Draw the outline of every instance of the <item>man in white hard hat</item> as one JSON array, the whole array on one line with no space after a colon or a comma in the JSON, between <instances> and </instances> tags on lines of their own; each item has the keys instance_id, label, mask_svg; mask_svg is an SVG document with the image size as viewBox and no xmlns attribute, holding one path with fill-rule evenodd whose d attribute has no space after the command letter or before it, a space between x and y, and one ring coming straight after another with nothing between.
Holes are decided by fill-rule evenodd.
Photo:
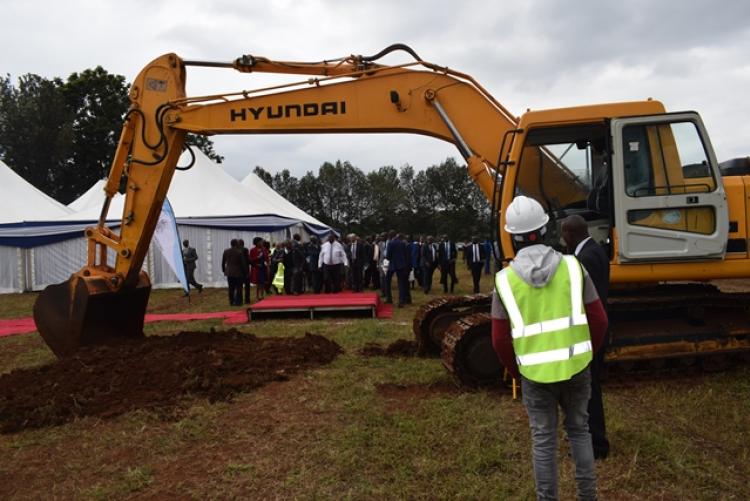
<instances>
[{"instance_id":1,"label":"man in white hard hat","mask_svg":"<svg viewBox=\"0 0 750 501\"><path fill-rule=\"evenodd\" d=\"M562 408L565 416L563 423L569 440L571 456L575 464L575 474L579 499L596 499L596 476L591 436L588 431L588 417L587 408L591 390L590 363L594 352L600 348L607 325L607 316L591 279L574 256L563 255L543 243L549 218L539 202L526 196L516 196L505 212L505 230L512 235L516 255L510 265L496 274L492 311L492 343L502 363L514 377L521 379L522 397L530 421L534 474L538 499L557 499L557 440L558 406Z\"/></svg>"}]
</instances>

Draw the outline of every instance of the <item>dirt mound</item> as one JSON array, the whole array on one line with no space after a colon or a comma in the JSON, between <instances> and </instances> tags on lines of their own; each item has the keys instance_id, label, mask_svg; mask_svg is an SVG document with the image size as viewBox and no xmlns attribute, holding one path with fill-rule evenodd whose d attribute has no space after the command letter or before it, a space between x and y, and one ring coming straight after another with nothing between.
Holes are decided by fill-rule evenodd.
<instances>
[{"instance_id":1,"label":"dirt mound","mask_svg":"<svg viewBox=\"0 0 750 501\"><path fill-rule=\"evenodd\" d=\"M150 409L166 417L178 415L183 398L190 395L207 398L211 401L230 399L236 393L251 390L271 381L285 380L298 371L330 363L342 350L337 344L321 336L308 334L301 338L261 338L234 330L223 332L182 332L174 336L150 337L144 341L82 349L74 356L40 368L19 370L0 376L0 431L8 433L20 430L61 424L83 416L113 417L135 409Z\"/></svg>"},{"instance_id":2,"label":"dirt mound","mask_svg":"<svg viewBox=\"0 0 750 501\"><path fill-rule=\"evenodd\" d=\"M418 347L416 342L407 340L400 339L385 347L377 343L366 343L364 347L359 351L360 355L365 356L378 356L401 357L411 357L416 356Z\"/></svg>"}]
</instances>

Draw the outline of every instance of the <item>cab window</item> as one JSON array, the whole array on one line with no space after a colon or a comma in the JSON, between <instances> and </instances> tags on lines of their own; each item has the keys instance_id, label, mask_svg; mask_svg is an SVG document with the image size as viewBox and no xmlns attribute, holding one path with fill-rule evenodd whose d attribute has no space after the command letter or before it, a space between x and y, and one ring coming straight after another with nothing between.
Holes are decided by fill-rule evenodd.
<instances>
[{"instance_id":1,"label":"cab window","mask_svg":"<svg viewBox=\"0 0 750 501\"><path fill-rule=\"evenodd\" d=\"M623 130L623 158L626 194L631 197L663 196L676 194L713 192L716 188L716 182L711 172L707 156L697 129L692 122L678 122L666 124L636 125L625 126Z\"/></svg>"}]
</instances>

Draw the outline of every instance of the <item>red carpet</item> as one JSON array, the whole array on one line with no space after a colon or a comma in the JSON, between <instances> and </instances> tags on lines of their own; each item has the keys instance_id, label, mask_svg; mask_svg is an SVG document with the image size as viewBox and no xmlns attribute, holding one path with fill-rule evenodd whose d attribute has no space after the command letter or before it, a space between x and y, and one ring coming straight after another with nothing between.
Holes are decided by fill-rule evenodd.
<instances>
[{"instance_id":1,"label":"red carpet","mask_svg":"<svg viewBox=\"0 0 750 501\"><path fill-rule=\"evenodd\" d=\"M315 307L331 310L354 308L365 311L371 307L375 308L377 318L390 318L392 314L392 305L381 304L377 293L340 293L337 294L303 295L297 296L272 296L251 305L251 309L265 310L274 310L305 311ZM243 309L230 311L198 313L179 313L147 314L145 318L146 323L165 321L186 321L224 318L224 324L239 324L248 322L247 310ZM36 331L36 327L32 317L14 319L0 319L0 337L28 333Z\"/></svg>"},{"instance_id":2,"label":"red carpet","mask_svg":"<svg viewBox=\"0 0 750 501\"><path fill-rule=\"evenodd\" d=\"M32 317L25 317L27 318L13 319L6 319L0 320L0 337L5 336L28 333L36 330L36 326Z\"/></svg>"},{"instance_id":3,"label":"red carpet","mask_svg":"<svg viewBox=\"0 0 750 501\"><path fill-rule=\"evenodd\" d=\"M359 293L345 292L334 294L281 295L270 296L250 306L250 314L296 312L308 312L312 315L316 312L338 312L345 311L374 312L376 318L390 318L392 314L392 305L381 304L378 293L368 292Z\"/></svg>"},{"instance_id":4,"label":"red carpet","mask_svg":"<svg viewBox=\"0 0 750 501\"><path fill-rule=\"evenodd\" d=\"M224 318L224 324L238 324L247 322L247 313L243 308L242 310L218 312L196 313L176 313L154 314L146 314L145 322L150 323L162 321L185 321ZM36 326L32 317L17 319L4 319L0 320L0 337L12 335L29 333L36 331Z\"/></svg>"}]
</instances>

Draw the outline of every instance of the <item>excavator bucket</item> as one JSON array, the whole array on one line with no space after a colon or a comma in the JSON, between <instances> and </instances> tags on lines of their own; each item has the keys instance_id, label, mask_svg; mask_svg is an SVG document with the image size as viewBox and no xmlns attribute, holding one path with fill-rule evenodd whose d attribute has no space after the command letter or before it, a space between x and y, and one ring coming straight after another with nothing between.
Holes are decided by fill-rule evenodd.
<instances>
[{"instance_id":1,"label":"excavator bucket","mask_svg":"<svg viewBox=\"0 0 750 501\"><path fill-rule=\"evenodd\" d=\"M135 339L143 337L144 318L151 288L149 278L142 272L139 278L139 284L133 288L124 288L114 293L102 277L82 277L75 273L68 281L48 286L38 297L34 305L34 319L38 330L46 343L57 357L64 357L73 354L79 347L104 344L112 344L125 339Z\"/></svg>"}]
</instances>

